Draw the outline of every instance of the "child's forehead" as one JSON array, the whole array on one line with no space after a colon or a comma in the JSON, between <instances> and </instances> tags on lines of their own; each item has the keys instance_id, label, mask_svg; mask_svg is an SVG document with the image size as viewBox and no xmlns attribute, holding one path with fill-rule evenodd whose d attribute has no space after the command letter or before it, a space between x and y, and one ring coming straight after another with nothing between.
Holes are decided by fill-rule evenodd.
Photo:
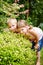
<instances>
[{"instance_id":1,"label":"child's forehead","mask_svg":"<svg viewBox=\"0 0 43 65\"><path fill-rule=\"evenodd\" d=\"M26 21L24 20L19 20L18 23L26 23Z\"/></svg>"},{"instance_id":2,"label":"child's forehead","mask_svg":"<svg viewBox=\"0 0 43 65\"><path fill-rule=\"evenodd\" d=\"M24 20L20 20L20 22L27 22Z\"/></svg>"},{"instance_id":3,"label":"child's forehead","mask_svg":"<svg viewBox=\"0 0 43 65\"><path fill-rule=\"evenodd\" d=\"M18 25L14 22L9 22L8 25L10 26L12 26L15 25L13 26Z\"/></svg>"},{"instance_id":4,"label":"child's forehead","mask_svg":"<svg viewBox=\"0 0 43 65\"><path fill-rule=\"evenodd\" d=\"M9 24L18 24L16 22L12 21L10 21Z\"/></svg>"}]
</instances>

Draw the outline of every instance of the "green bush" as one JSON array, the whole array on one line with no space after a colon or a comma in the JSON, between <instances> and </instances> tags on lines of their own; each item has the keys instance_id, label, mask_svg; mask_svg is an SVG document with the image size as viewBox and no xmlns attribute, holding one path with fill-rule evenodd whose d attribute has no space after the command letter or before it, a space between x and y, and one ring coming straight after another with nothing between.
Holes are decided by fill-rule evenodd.
<instances>
[{"instance_id":1,"label":"green bush","mask_svg":"<svg viewBox=\"0 0 43 65\"><path fill-rule=\"evenodd\" d=\"M43 23L40 23L39 27L43 30Z\"/></svg>"},{"instance_id":2,"label":"green bush","mask_svg":"<svg viewBox=\"0 0 43 65\"><path fill-rule=\"evenodd\" d=\"M2 0L0 0L0 12L3 16L3 14L7 16L8 17L15 17L13 18L17 17L15 15L16 12L17 15L19 8L20 10L19 4L14 3L10 4Z\"/></svg>"},{"instance_id":3,"label":"green bush","mask_svg":"<svg viewBox=\"0 0 43 65\"><path fill-rule=\"evenodd\" d=\"M31 43L22 35L14 33L8 32L3 32L1 33L0 34L0 65L35 65L36 60L36 56L35 51L34 51L30 49Z\"/></svg>"},{"instance_id":4,"label":"green bush","mask_svg":"<svg viewBox=\"0 0 43 65\"><path fill-rule=\"evenodd\" d=\"M34 26L39 26L41 22L42 24L43 22L43 0L30 0L30 4L29 2L30 6L30 15L32 22Z\"/></svg>"},{"instance_id":5,"label":"green bush","mask_svg":"<svg viewBox=\"0 0 43 65\"><path fill-rule=\"evenodd\" d=\"M43 65L43 48L41 51L41 65Z\"/></svg>"},{"instance_id":6,"label":"green bush","mask_svg":"<svg viewBox=\"0 0 43 65\"><path fill-rule=\"evenodd\" d=\"M10 3L6 2L6 0L0 0L0 30L6 27L6 23L8 18L14 18L18 17L17 14L18 13L20 8L19 5L20 4L14 3ZM8 1L10 0L7 0Z\"/></svg>"}]
</instances>

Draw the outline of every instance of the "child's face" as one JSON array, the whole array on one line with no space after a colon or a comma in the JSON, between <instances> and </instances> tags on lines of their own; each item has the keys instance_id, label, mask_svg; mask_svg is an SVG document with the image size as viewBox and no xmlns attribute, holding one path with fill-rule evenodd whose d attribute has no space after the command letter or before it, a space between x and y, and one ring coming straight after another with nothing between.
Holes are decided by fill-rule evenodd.
<instances>
[{"instance_id":1,"label":"child's face","mask_svg":"<svg viewBox=\"0 0 43 65\"><path fill-rule=\"evenodd\" d=\"M27 34L29 29L29 26L27 25L23 26L25 27L21 27L20 33Z\"/></svg>"},{"instance_id":2,"label":"child's face","mask_svg":"<svg viewBox=\"0 0 43 65\"><path fill-rule=\"evenodd\" d=\"M30 27L27 25L25 25L25 26L21 28L21 32L26 33L27 34Z\"/></svg>"},{"instance_id":3,"label":"child's face","mask_svg":"<svg viewBox=\"0 0 43 65\"><path fill-rule=\"evenodd\" d=\"M17 24L13 22L9 22L8 25L10 30L14 32L15 32L16 28L17 28Z\"/></svg>"},{"instance_id":4,"label":"child's face","mask_svg":"<svg viewBox=\"0 0 43 65\"><path fill-rule=\"evenodd\" d=\"M20 31L20 33L25 34L27 33L27 29L24 27L22 27Z\"/></svg>"}]
</instances>

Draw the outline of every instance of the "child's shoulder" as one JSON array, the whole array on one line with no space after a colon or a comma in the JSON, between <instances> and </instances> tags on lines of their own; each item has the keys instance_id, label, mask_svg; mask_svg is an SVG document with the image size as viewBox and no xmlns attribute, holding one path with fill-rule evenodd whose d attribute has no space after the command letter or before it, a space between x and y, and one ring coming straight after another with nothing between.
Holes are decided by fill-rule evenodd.
<instances>
[{"instance_id":1,"label":"child's shoulder","mask_svg":"<svg viewBox=\"0 0 43 65\"><path fill-rule=\"evenodd\" d=\"M41 29L38 27L33 27L33 31L34 30L38 32L42 33L42 29Z\"/></svg>"}]
</instances>

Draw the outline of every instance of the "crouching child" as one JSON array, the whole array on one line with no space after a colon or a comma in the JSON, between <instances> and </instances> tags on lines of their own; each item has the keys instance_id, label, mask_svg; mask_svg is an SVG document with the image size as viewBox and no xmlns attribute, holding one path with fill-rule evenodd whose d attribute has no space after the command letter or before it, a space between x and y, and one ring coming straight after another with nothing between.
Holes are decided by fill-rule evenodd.
<instances>
[{"instance_id":1,"label":"crouching child","mask_svg":"<svg viewBox=\"0 0 43 65\"><path fill-rule=\"evenodd\" d=\"M34 37L34 39L32 39L32 36L30 39L32 43L32 49L36 48L34 49L36 49L37 57L37 61L36 65L40 65L40 50L42 49L43 45L43 32L40 28L36 27L33 27L29 29L28 32L29 33L33 35Z\"/></svg>"}]
</instances>

